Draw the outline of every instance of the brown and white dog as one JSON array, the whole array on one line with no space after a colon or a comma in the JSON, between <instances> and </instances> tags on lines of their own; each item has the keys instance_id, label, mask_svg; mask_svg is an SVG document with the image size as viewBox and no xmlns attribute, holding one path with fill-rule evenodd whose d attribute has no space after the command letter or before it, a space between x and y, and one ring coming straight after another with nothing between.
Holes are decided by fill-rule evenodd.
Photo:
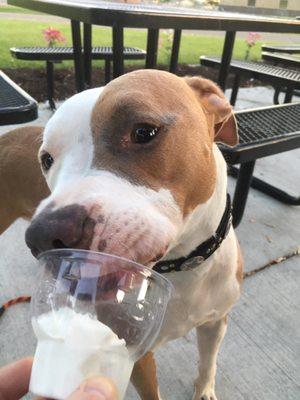
<instances>
[{"instance_id":1,"label":"brown and white dog","mask_svg":"<svg viewBox=\"0 0 300 400\"><path fill-rule=\"evenodd\" d=\"M166 72L151 70L140 70L119 77L103 88L87 90L74 96L63 104L46 125L39 157L51 195L41 202L26 233L26 241L34 254L56 247L82 248L116 254L150 266L157 260L175 259L186 255L215 233L225 209L227 180L226 164L214 141L221 141L229 145L237 144L236 126L231 108L220 89L210 81L200 78L181 78ZM164 323L154 350L166 342L184 335L195 327L197 331L200 359L198 377L195 382L194 400L216 400L214 385L217 353L226 331L227 314L239 296L242 276L242 263L235 233L231 226L229 233L217 251L198 267L191 270L169 273L168 277L176 289L168 307ZM160 399L152 353L148 354L135 364L132 380L143 400L155 400Z\"/></svg>"}]
</instances>

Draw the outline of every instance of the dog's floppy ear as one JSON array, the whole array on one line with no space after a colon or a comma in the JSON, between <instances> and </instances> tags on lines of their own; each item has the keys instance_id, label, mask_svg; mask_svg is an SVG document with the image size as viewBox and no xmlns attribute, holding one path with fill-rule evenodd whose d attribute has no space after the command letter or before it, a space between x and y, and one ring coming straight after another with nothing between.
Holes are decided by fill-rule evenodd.
<instances>
[{"instance_id":1,"label":"dog's floppy ear","mask_svg":"<svg viewBox=\"0 0 300 400\"><path fill-rule=\"evenodd\" d=\"M209 80L199 77L184 77L185 81L195 93L204 110L209 126L212 130L214 136L214 140L224 143L230 146L235 146L238 142L237 125L232 108L221 89L216 84Z\"/></svg>"}]
</instances>

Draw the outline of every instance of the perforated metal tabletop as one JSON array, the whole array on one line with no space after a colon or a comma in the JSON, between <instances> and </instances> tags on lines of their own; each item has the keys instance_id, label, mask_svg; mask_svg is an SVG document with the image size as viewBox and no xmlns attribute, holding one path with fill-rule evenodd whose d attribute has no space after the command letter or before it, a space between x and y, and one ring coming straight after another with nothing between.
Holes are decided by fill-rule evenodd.
<instances>
[{"instance_id":1,"label":"perforated metal tabletop","mask_svg":"<svg viewBox=\"0 0 300 400\"><path fill-rule=\"evenodd\" d=\"M239 146L245 146L251 144L261 143L264 141L277 140L296 135L300 135L300 103L290 104L290 105L266 108L250 111L236 112L236 118L238 123L240 142Z\"/></svg>"},{"instance_id":2,"label":"perforated metal tabletop","mask_svg":"<svg viewBox=\"0 0 300 400\"><path fill-rule=\"evenodd\" d=\"M221 144L220 147L226 160L229 164L233 164L255 160L259 158L300 147L300 103L294 103L267 107L257 109L240 111L235 113L238 126L239 140L239 144L232 148Z\"/></svg>"},{"instance_id":3,"label":"perforated metal tabletop","mask_svg":"<svg viewBox=\"0 0 300 400\"><path fill-rule=\"evenodd\" d=\"M189 29L230 30L255 30L263 32L289 32L300 33L300 21L289 19L238 13L224 12L216 10L206 10L202 8L190 8L178 6L147 4L142 3L136 4L130 4L118 2L107 2L99 0L8 0L8 4L22 7L68 18L92 24L98 24L111 26L117 23L125 27L133 27Z\"/></svg>"}]
</instances>

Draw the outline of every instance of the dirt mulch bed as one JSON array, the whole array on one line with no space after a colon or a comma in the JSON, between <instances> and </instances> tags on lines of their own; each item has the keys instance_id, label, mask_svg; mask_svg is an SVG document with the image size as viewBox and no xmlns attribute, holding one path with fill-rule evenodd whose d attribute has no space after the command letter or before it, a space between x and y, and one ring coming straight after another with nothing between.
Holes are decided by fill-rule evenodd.
<instances>
[{"instance_id":1,"label":"dirt mulch bed","mask_svg":"<svg viewBox=\"0 0 300 400\"><path fill-rule=\"evenodd\" d=\"M20 69L7 69L3 71L34 98L39 102L44 102L47 100L46 71L45 69L39 69L24 68ZM74 70L70 68L68 69L56 69L55 73L54 94L54 98L57 100L62 100L68 98L76 93L75 88ZM210 68L202 67L195 65L179 65L177 73L180 76L188 75L193 76L201 75L215 81L217 80L217 71ZM93 68L92 77L92 87L98 87L104 85L104 70L100 68ZM230 75L227 87L231 87L233 78ZM126 67L126 72L136 69L136 67ZM159 66L158 69L165 69L165 66ZM247 86L247 82L243 84Z\"/></svg>"}]
</instances>

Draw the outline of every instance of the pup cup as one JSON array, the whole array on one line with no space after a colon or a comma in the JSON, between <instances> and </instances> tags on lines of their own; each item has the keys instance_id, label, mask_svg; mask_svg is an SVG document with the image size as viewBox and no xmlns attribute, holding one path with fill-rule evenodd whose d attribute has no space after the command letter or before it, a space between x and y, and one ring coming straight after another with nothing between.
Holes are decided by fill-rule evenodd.
<instances>
[{"instance_id":1,"label":"pup cup","mask_svg":"<svg viewBox=\"0 0 300 400\"><path fill-rule=\"evenodd\" d=\"M45 252L39 256L40 274L36 290L32 298L31 307L33 328L38 341L34 359L30 383L30 391L35 395L63 400L86 378L97 375L109 376L115 383L119 392L119 399L123 398L128 384L134 363L151 348L158 335L172 290L172 286L168 280L148 268L128 260L112 255L81 250L60 249Z\"/></svg>"}]
</instances>

